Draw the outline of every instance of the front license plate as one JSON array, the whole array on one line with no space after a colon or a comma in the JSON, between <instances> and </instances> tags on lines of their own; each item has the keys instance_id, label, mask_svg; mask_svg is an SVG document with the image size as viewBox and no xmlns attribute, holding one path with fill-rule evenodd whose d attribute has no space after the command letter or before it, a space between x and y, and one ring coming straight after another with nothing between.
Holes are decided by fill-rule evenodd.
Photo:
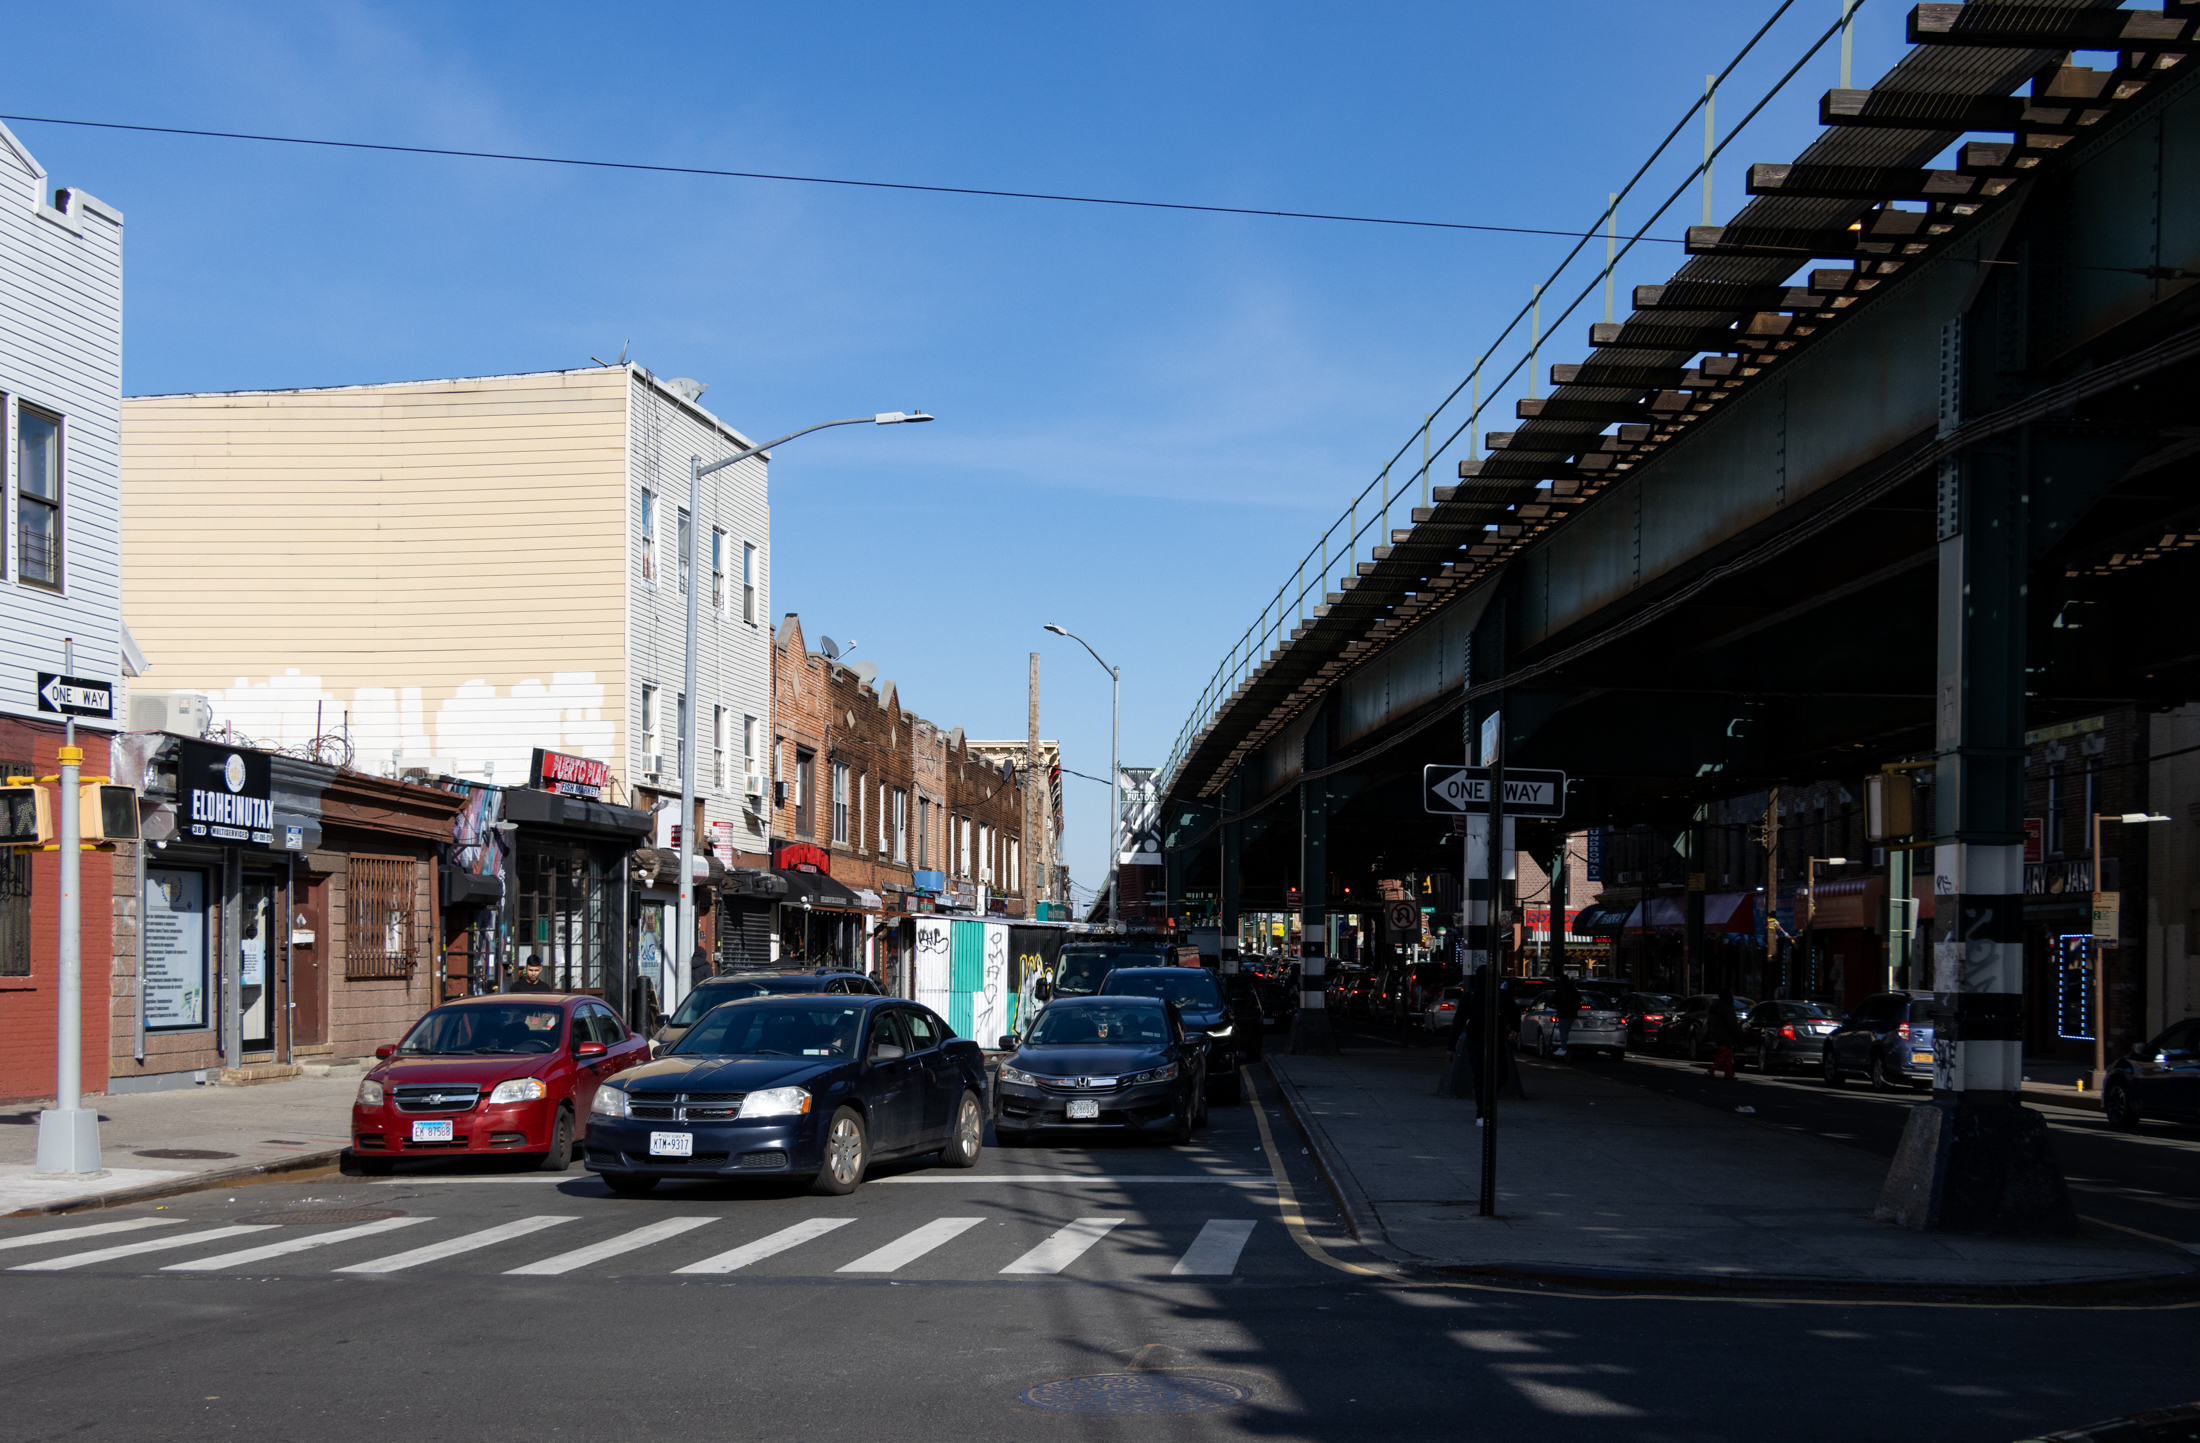
<instances>
[{"instance_id":1,"label":"front license plate","mask_svg":"<svg viewBox=\"0 0 2200 1443\"><path fill-rule=\"evenodd\" d=\"M416 1143L437 1142L445 1143L454 1141L454 1126L451 1120L415 1120L411 1125L411 1141Z\"/></svg>"},{"instance_id":2,"label":"front license plate","mask_svg":"<svg viewBox=\"0 0 2200 1443\"><path fill-rule=\"evenodd\" d=\"M1934 1062L1934 1053L1930 1051L1913 1051L1912 1060L1914 1064L1929 1065Z\"/></svg>"},{"instance_id":3,"label":"front license plate","mask_svg":"<svg viewBox=\"0 0 2200 1443\"><path fill-rule=\"evenodd\" d=\"M650 1156L691 1157L693 1152L693 1138L691 1134L680 1132L661 1132L653 1131L650 1135Z\"/></svg>"},{"instance_id":4,"label":"front license plate","mask_svg":"<svg viewBox=\"0 0 2200 1443\"><path fill-rule=\"evenodd\" d=\"M1067 1117L1071 1120L1088 1120L1097 1119L1100 1111L1097 1101L1085 1100L1067 1102Z\"/></svg>"}]
</instances>

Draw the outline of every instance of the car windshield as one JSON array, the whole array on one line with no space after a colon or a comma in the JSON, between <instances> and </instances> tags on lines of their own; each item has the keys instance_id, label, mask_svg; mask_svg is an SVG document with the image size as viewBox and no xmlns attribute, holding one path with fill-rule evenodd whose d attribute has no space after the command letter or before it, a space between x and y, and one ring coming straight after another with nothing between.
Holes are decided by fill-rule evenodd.
<instances>
[{"instance_id":1,"label":"car windshield","mask_svg":"<svg viewBox=\"0 0 2200 1443\"><path fill-rule=\"evenodd\" d=\"M1064 1008L1050 1007L1040 1014L1029 1038L1031 1045L1056 1046L1124 1045L1166 1043L1171 1040L1164 1010L1148 1005L1085 1005Z\"/></svg>"},{"instance_id":2,"label":"car windshield","mask_svg":"<svg viewBox=\"0 0 2200 1443\"><path fill-rule=\"evenodd\" d=\"M1061 955L1054 990L1058 996L1082 996L1096 994L1108 973L1116 968L1165 965L1168 959L1160 950L1152 948L1102 948L1094 949L1065 950Z\"/></svg>"},{"instance_id":3,"label":"car windshield","mask_svg":"<svg viewBox=\"0 0 2200 1443\"><path fill-rule=\"evenodd\" d=\"M431 1011L418 1022L397 1048L401 1056L498 1054L548 1054L558 1049L565 1011L560 1007L512 1002L445 1007Z\"/></svg>"},{"instance_id":4,"label":"car windshield","mask_svg":"<svg viewBox=\"0 0 2200 1443\"><path fill-rule=\"evenodd\" d=\"M709 1010L724 1003L758 996L819 991L823 984L818 978L803 976L784 976L715 981L693 989L667 1024L678 1027L691 1026Z\"/></svg>"},{"instance_id":5,"label":"car windshield","mask_svg":"<svg viewBox=\"0 0 2200 1443\"><path fill-rule=\"evenodd\" d=\"M839 998L822 998L812 1001L735 1002L710 1010L671 1050L674 1055L765 1056L841 1059L854 1058L861 1031L862 1010Z\"/></svg>"},{"instance_id":6,"label":"car windshield","mask_svg":"<svg viewBox=\"0 0 2200 1443\"><path fill-rule=\"evenodd\" d=\"M1619 994L1607 990L1584 987L1580 989L1584 1008L1596 1010L1616 1010L1620 1007Z\"/></svg>"},{"instance_id":7,"label":"car windshield","mask_svg":"<svg viewBox=\"0 0 2200 1443\"><path fill-rule=\"evenodd\" d=\"M1107 994L1151 997L1195 1008L1217 1008L1221 1005L1213 977L1202 968L1176 968L1164 973L1143 973L1117 976L1109 980L1105 989Z\"/></svg>"}]
</instances>

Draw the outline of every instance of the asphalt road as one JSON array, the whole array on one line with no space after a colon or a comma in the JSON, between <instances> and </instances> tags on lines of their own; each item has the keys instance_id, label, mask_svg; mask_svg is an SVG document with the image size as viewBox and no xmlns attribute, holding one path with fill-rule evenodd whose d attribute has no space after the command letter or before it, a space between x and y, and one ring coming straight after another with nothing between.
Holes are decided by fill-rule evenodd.
<instances>
[{"instance_id":1,"label":"asphalt road","mask_svg":"<svg viewBox=\"0 0 2200 1443\"><path fill-rule=\"evenodd\" d=\"M2192 1310L1950 1307L1843 1301L1580 1297L1388 1275L1343 1240L1307 1159L1263 1078L1264 1105L1215 1108L1211 1129L1189 1148L1098 1145L987 1151L974 1173L896 1164L847 1199L754 1185L665 1187L645 1198L616 1198L578 1169L562 1177L438 1169L384 1181L326 1178L212 1192L71 1217L0 1220L0 1311L10 1343L8 1436L30 1440L643 1437L653 1439L1002 1439L1492 1437L1671 1440L1895 1438L2007 1440L2192 1394Z\"/></svg>"}]
</instances>

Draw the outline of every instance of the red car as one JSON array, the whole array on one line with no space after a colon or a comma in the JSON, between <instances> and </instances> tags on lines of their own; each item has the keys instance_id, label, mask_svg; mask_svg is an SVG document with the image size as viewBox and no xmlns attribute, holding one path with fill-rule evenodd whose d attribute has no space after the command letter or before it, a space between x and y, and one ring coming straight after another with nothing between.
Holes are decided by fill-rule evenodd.
<instances>
[{"instance_id":1,"label":"red car","mask_svg":"<svg viewBox=\"0 0 2200 1443\"><path fill-rule=\"evenodd\" d=\"M353 1157L365 1173L388 1173L400 1158L500 1155L532 1156L544 1170L563 1171L570 1165L601 1081L649 1060L647 1041L629 1030L603 1002L590 996L508 994L457 1001L427 1012L400 1043L376 1048L377 1064L362 1081L353 1109Z\"/></svg>"}]
</instances>

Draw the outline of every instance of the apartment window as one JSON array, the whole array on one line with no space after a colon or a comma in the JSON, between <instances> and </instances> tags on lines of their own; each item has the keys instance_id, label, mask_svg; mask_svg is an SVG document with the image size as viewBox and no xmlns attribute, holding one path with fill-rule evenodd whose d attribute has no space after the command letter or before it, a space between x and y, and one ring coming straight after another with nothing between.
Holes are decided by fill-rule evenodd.
<instances>
[{"instance_id":1,"label":"apartment window","mask_svg":"<svg viewBox=\"0 0 2200 1443\"><path fill-rule=\"evenodd\" d=\"M758 745L760 726L758 717L745 715L743 719L743 747L742 751L744 775L752 777L758 774Z\"/></svg>"},{"instance_id":2,"label":"apartment window","mask_svg":"<svg viewBox=\"0 0 2200 1443\"><path fill-rule=\"evenodd\" d=\"M2065 851L2064 799L2059 764L2051 761L2047 783L2046 824L2045 850L2048 856L2060 858Z\"/></svg>"},{"instance_id":3,"label":"apartment window","mask_svg":"<svg viewBox=\"0 0 2200 1443\"><path fill-rule=\"evenodd\" d=\"M652 685L644 684L641 693L641 770L646 774L655 774L661 768L659 689Z\"/></svg>"},{"instance_id":4,"label":"apartment window","mask_svg":"<svg viewBox=\"0 0 2200 1443\"><path fill-rule=\"evenodd\" d=\"M968 820L958 818L955 823L957 842L957 875L968 878L971 874L971 826Z\"/></svg>"},{"instance_id":5,"label":"apartment window","mask_svg":"<svg viewBox=\"0 0 2200 1443\"><path fill-rule=\"evenodd\" d=\"M796 817L796 831L798 836L809 837L814 835L810 810L811 774L814 763L814 752L798 748L796 756L794 782Z\"/></svg>"},{"instance_id":6,"label":"apartment window","mask_svg":"<svg viewBox=\"0 0 2200 1443\"><path fill-rule=\"evenodd\" d=\"M890 796L888 788L883 782L879 789L880 804L879 829L877 836L877 846L879 855L884 856L889 854L890 844Z\"/></svg>"},{"instance_id":7,"label":"apartment window","mask_svg":"<svg viewBox=\"0 0 2200 1443\"><path fill-rule=\"evenodd\" d=\"M896 788L892 794L892 860L897 864L906 864L908 859L907 840L907 794L905 790Z\"/></svg>"},{"instance_id":8,"label":"apartment window","mask_svg":"<svg viewBox=\"0 0 2200 1443\"><path fill-rule=\"evenodd\" d=\"M645 488L640 495L641 568L643 582L653 586L657 583L657 564L655 540L655 495Z\"/></svg>"},{"instance_id":9,"label":"apartment window","mask_svg":"<svg viewBox=\"0 0 2200 1443\"><path fill-rule=\"evenodd\" d=\"M690 561L692 546L692 522L688 512L684 508L677 511L677 531L679 591L683 596L687 593L690 582Z\"/></svg>"},{"instance_id":10,"label":"apartment window","mask_svg":"<svg viewBox=\"0 0 2200 1443\"><path fill-rule=\"evenodd\" d=\"M750 543L743 543L742 556L743 620L754 625L757 620L757 600L755 580L756 547Z\"/></svg>"},{"instance_id":11,"label":"apartment window","mask_svg":"<svg viewBox=\"0 0 2200 1443\"><path fill-rule=\"evenodd\" d=\"M722 530L713 527L710 540L711 588L711 604L714 612L723 616L726 606L725 581L723 565L726 536Z\"/></svg>"},{"instance_id":12,"label":"apartment window","mask_svg":"<svg viewBox=\"0 0 2200 1443\"><path fill-rule=\"evenodd\" d=\"M849 840L849 769L844 763L831 763L832 842L846 846Z\"/></svg>"},{"instance_id":13,"label":"apartment window","mask_svg":"<svg viewBox=\"0 0 2200 1443\"><path fill-rule=\"evenodd\" d=\"M727 769L728 734L729 720L727 709L721 706L713 706L713 786L722 793L728 789L729 781Z\"/></svg>"},{"instance_id":14,"label":"apartment window","mask_svg":"<svg viewBox=\"0 0 2200 1443\"><path fill-rule=\"evenodd\" d=\"M59 419L28 407L18 407L18 484L17 488L18 576L26 583L58 589L62 582L62 476Z\"/></svg>"},{"instance_id":15,"label":"apartment window","mask_svg":"<svg viewBox=\"0 0 2200 1443\"><path fill-rule=\"evenodd\" d=\"M345 882L349 915L345 947L345 975L347 979L410 978L414 965L414 936L415 864L411 858L384 858L353 854L347 861Z\"/></svg>"},{"instance_id":16,"label":"apartment window","mask_svg":"<svg viewBox=\"0 0 2200 1443\"><path fill-rule=\"evenodd\" d=\"M688 777L686 752L690 730L687 698L683 693L677 697L676 713L677 735L675 743L675 775L683 779Z\"/></svg>"},{"instance_id":17,"label":"apartment window","mask_svg":"<svg viewBox=\"0 0 2200 1443\"><path fill-rule=\"evenodd\" d=\"M1021 868L1020 838L1011 838L1008 843L1008 866L1007 889L1019 893L1024 891Z\"/></svg>"},{"instance_id":18,"label":"apartment window","mask_svg":"<svg viewBox=\"0 0 2200 1443\"><path fill-rule=\"evenodd\" d=\"M932 804L929 799L919 796L917 804L917 870L932 870L931 847Z\"/></svg>"}]
</instances>

